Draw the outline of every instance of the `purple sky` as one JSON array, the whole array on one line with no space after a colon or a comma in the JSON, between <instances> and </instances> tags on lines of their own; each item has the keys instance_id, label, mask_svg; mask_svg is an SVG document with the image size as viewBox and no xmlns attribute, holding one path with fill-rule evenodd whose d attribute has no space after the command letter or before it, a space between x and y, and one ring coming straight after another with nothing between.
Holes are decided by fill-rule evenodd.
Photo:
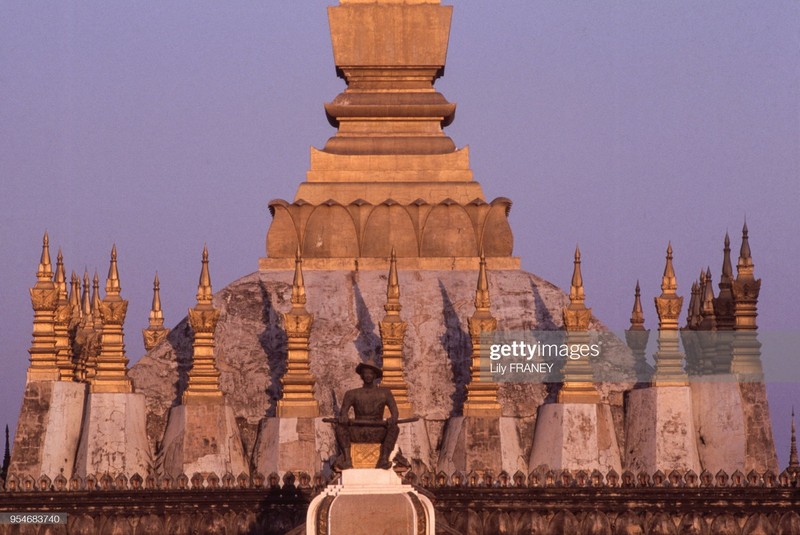
<instances>
[{"instance_id":1,"label":"purple sky","mask_svg":"<svg viewBox=\"0 0 800 535\"><path fill-rule=\"evenodd\" d=\"M723 235L728 229L738 253L741 223L747 215L757 276L763 279L759 311L761 331L800 340L796 314L800 224L800 4L793 1L545 2L506 0L499 2L460 2L455 6L446 74L436 87L459 108L449 134L459 146L470 144L473 170L489 199L502 195L514 200L511 221L523 267L565 288L569 283L575 242L581 245L588 306L613 329L627 326L635 281L640 278L648 328L657 326L652 297L658 293L666 243L672 239L679 290L687 299L692 279L708 264L718 283ZM7 2L0 20L0 289L3 374L0 395L0 422L15 427L25 379L32 317L27 288L34 283L43 230L50 230L53 257L61 245L68 271L98 270L104 281L112 242L118 246L123 297L131 301L126 323L128 356L135 362L143 352L139 330L146 326L154 271L159 271L166 322L173 327L193 304L204 241L209 247L215 289L257 269L270 219L265 204L274 197L291 200L308 167L308 145L321 147L332 133L321 106L344 88L334 72L325 7L334 1L278 2ZM800 405L800 389L795 380L769 386L779 459L786 463L790 404ZM796 351L777 356L792 364L800 362Z\"/></svg>"}]
</instances>

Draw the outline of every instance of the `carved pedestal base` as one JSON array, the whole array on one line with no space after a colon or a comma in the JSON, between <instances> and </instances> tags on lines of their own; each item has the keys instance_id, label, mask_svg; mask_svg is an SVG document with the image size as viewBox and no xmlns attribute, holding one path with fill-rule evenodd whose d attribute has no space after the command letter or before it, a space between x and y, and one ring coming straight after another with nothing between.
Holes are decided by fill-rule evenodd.
<instances>
[{"instance_id":1,"label":"carved pedestal base","mask_svg":"<svg viewBox=\"0 0 800 535\"><path fill-rule=\"evenodd\" d=\"M496 475L503 471L512 474L518 470L527 471L527 461L523 457L517 429L517 418L505 417L489 417L464 416L449 418L444 433L437 471L451 474L456 471L468 472L490 470Z\"/></svg>"},{"instance_id":2,"label":"carved pedestal base","mask_svg":"<svg viewBox=\"0 0 800 535\"><path fill-rule=\"evenodd\" d=\"M217 402L191 402L184 405L175 406L170 410L169 419L163 442L163 467L165 472L176 479L182 472L191 478L194 473L208 474L213 472L221 479L227 472L237 476L242 473L249 474L249 467L243 449L240 435L232 408L225 404Z\"/></svg>"},{"instance_id":3,"label":"carved pedestal base","mask_svg":"<svg viewBox=\"0 0 800 535\"><path fill-rule=\"evenodd\" d=\"M372 535L380 533L390 533L398 535L433 535L435 531L435 512L431 501L409 485L404 485L394 471L375 469L350 469L342 472L341 484L329 485L309 505L306 520L306 535Z\"/></svg>"},{"instance_id":4,"label":"carved pedestal base","mask_svg":"<svg viewBox=\"0 0 800 535\"><path fill-rule=\"evenodd\" d=\"M659 469L666 475L674 470L685 471L691 469L699 475L701 468L697 447L692 404L692 394L689 386L671 386L669 387L652 387L634 390L628 393L626 415L626 435L625 468L635 473L642 471L652 474Z\"/></svg>"},{"instance_id":5,"label":"carved pedestal base","mask_svg":"<svg viewBox=\"0 0 800 535\"><path fill-rule=\"evenodd\" d=\"M89 474L102 475L107 473L113 477L122 474L129 478L135 474L145 477L152 464L149 445L146 433L146 406L144 394L132 393L91 393L88 397L85 410L83 426L75 469L77 475L84 478Z\"/></svg>"},{"instance_id":6,"label":"carved pedestal base","mask_svg":"<svg viewBox=\"0 0 800 535\"><path fill-rule=\"evenodd\" d=\"M254 450L253 458L255 469L265 476L275 472L281 475L287 471L298 472L307 472L310 476L323 471L323 464L336 454L336 443L332 424L322 422L322 418L287 418L269 417L261 420L257 439Z\"/></svg>"},{"instance_id":7,"label":"carved pedestal base","mask_svg":"<svg viewBox=\"0 0 800 535\"><path fill-rule=\"evenodd\" d=\"M86 384L55 381L27 383L13 447L9 473L21 478L28 475L37 480L42 474L48 476L51 480L62 473L67 478L71 477L79 442L86 390Z\"/></svg>"},{"instance_id":8,"label":"carved pedestal base","mask_svg":"<svg viewBox=\"0 0 800 535\"><path fill-rule=\"evenodd\" d=\"M554 403L540 406L538 414L529 466L531 472L543 464L554 470L583 470L589 472L596 469L604 473L614 469L619 475L622 471L620 453L615 433L610 406L606 404L590 403Z\"/></svg>"}]
</instances>

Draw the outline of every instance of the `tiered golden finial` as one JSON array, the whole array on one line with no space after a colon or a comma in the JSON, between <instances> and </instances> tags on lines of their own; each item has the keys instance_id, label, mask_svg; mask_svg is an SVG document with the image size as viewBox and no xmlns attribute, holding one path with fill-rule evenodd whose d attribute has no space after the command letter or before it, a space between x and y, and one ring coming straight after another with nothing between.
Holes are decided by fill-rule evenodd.
<instances>
[{"instance_id":1,"label":"tiered golden finial","mask_svg":"<svg viewBox=\"0 0 800 535\"><path fill-rule=\"evenodd\" d=\"M134 391L127 369L128 360L125 354L123 326L127 310L128 302L120 297L121 288L118 271L116 246L114 245L111 252L110 265L105 288L106 294L100 303L99 310L102 320L101 343L100 352L96 360L96 367L94 379L92 385L92 392L103 393L129 393Z\"/></svg>"},{"instance_id":2,"label":"tiered golden finial","mask_svg":"<svg viewBox=\"0 0 800 535\"><path fill-rule=\"evenodd\" d=\"M80 280L74 270L73 270L71 274L70 284L69 301L71 309L71 315L70 330L74 333L74 329L80 322L82 318L81 297L81 291Z\"/></svg>"},{"instance_id":3,"label":"tiered golden finial","mask_svg":"<svg viewBox=\"0 0 800 535\"><path fill-rule=\"evenodd\" d=\"M567 332L566 343L570 345L577 344L581 345L590 343L588 331L591 318L591 310L585 306L585 296L581 270L581 254L579 249L576 245L573 266L573 272L569 296L570 304L562 310L564 328ZM601 400L594 383L592 366L587 357L574 360L567 359L562 370L563 376L563 384L558 394L558 403L597 403Z\"/></svg>"},{"instance_id":4,"label":"tiered golden finial","mask_svg":"<svg viewBox=\"0 0 800 535\"><path fill-rule=\"evenodd\" d=\"M401 318L400 290L395 249L392 247L387 286L387 300L384 308L386 313L379 325L380 334L382 343L383 377L380 385L390 389L396 401L401 418L412 417L413 409L408 397L408 389L404 375L403 343L407 325Z\"/></svg>"},{"instance_id":5,"label":"tiered golden finial","mask_svg":"<svg viewBox=\"0 0 800 535\"><path fill-rule=\"evenodd\" d=\"M789 459L789 469L795 474L800 474L800 460L798 457L798 453L796 436L795 419L794 407L792 407L791 420L790 450Z\"/></svg>"},{"instance_id":6,"label":"tiered golden finial","mask_svg":"<svg viewBox=\"0 0 800 535\"><path fill-rule=\"evenodd\" d=\"M32 307L34 311L33 330L33 341L29 350L30 358L30 365L27 372L27 382L56 380L60 379L57 363L55 329L55 313L58 301L58 290L52 279L53 275L49 249L49 238L46 231L43 238L42 252L37 272L37 281L30 292Z\"/></svg>"},{"instance_id":7,"label":"tiered golden finial","mask_svg":"<svg viewBox=\"0 0 800 535\"><path fill-rule=\"evenodd\" d=\"M687 375L683 368L683 355L680 351L679 342L678 319L682 306L683 298L676 295L677 282L673 266L673 251L670 242L667 249L666 263L661 286L662 294L654 299L659 320L658 348L655 358L655 373L653 379L654 386L683 386L687 384Z\"/></svg>"},{"instance_id":8,"label":"tiered golden finial","mask_svg":"<svg viewBox=\"0 0 800 535\"><path fill-rule=\"evenodd\" d=\"M54 320L54 331L55 335L57 367L59 368L60 380L65 381L72 381L74 377L74 366L72 360L72 348L69 333L69 329L72 318L72 306L69 300L65 270L63 262L63 255L60 248L57 255L57 261L54 281L58 292L57 305Z\"/></svg>"},{"instance_id":9,"label":"tiered golden finial","mask_svg":"<svg viewBox=\"0 0 800 535\"><path fill-rule=\"evenodd\" d=\"M148 351L165 339L170 330L164 327L164 319L161 305L160 292L160 284L157 272L156 272L153 284L153 297L151 309L149 316L149 327L142 330L145 350Z\"/></svg>"},{"instance_id":10,"label":"tiered golden finial","mask_svg":"<svg viewBox=\"0 0 800 535\"><path fill-rule=\"evenodd\" d=\"M636 282L634 304L632 310L629 329L625 332L626 342L633 354L635 362L635 370L638 382L642 382L649 379L649 372L646 360L646 350L649 337L650 331L644 327L644 314L641 299L641 295L639 281Z\"/></svg>"},{"instance_id":11,"label":"tiered golden finial","mask_svg":"<svg viewBox=\"0 0 800 535\"><path fill-rule=\"evenodd\" d=\"M762 280L754 278L754 266L749 243L748 229L745 221L742 232L742 240L737 267L737 276L733 283L732 288L734 299L734 332L731 369L734 373L750 375L757 379L762 373L760 354L761 345L757 338L757 304Z\"/></svg>"},{"instance_id":12,"label":"tiered golden finial","mask_svg":"<svg viewBox=\"0 0 800 535\"><path fill-rule=\"evenodd\" d=\"M728 331L733 330L735 321L734 310L734 298L732 289L734 280L732 270L730 240L728 233L726 232L724 240L724 250L722 270L719 285L719 292L718 296L715 300L714 304L718 330L723 331Z\"/></svg>"},{"instance_id":13,"label":"tiered golden finial","mask_svg":"<svg viewBox=\"0 0 800 535\"><path fill-rule=\"evenodd\" d=\"M303 261L298 247L296 253L294 274L291 299L292 306L291 310L283 315L287 338L287 371L281 380L283 388L283 397L278 402L277 413L278 417L315 417L319 415L319 405L314 396L315 379L310 370L309 345L313 316L305 309L306 297L302 267Z\"/></svg>"},{"instance_id":14,"label":"tiered golden finial","mask_svg":"<svg viewBox=\"0 0 800 535\"><path fill-rule=\"evenodd\" d=\"M102 330L103 322L102 316L100 311L101 303L99 281L99 276L96 269L92 280L92 290L91 301L93 324L94 329L99 332Z\"/></svg>"},{"instance_id":15,"label":"tiered golden finial","mask_svg":"<svg viewBox=\"0 0 800 535\"><path fill-rule=\"evenodd\" d=\"M491 375L481 373L481 337L489 335L495 331L497 326L497 321L490 313L490 299L485 257L481 249L478 279L475 300L475 311L468 321L472 346L471 369L471 379L467 387L467 396L464 406L464 416L500 416L500 405L497 399L499 386L491 380Z\"/></svg>"},{"instance_id":16,"label":"tiered golden finial","mask_svg":"<svg viewBox=\"0 0 800 535\"><path fill-rule=\"evenodd\" d=\"M220 313L212 304L213 295L208 264L208 249L204 246L201 272L196 296L197 302L196 306L189 310L189 322L194 332L193 353L193 365L189 373L189 382L187 390L183 393L183 403L201 402L222 400L223 396L219 383L220 374L217 368L214 354L215 342L214 334Z\"/></svg>"}]
</instances>

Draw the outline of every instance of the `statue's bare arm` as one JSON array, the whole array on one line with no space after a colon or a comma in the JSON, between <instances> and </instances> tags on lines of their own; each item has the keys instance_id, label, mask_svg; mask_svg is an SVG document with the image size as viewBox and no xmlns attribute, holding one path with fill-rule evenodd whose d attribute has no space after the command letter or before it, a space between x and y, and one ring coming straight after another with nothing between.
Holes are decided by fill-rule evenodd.
<instances>
[{"instance_id":1,"label":"statue's bare arm","mask_svg":"<svg viewBox=\"0 0 800 535\"><path fill-rule=\"evenodd\" d=\"M353 404L353 396L351 395L351 391L347 391L344 396L340 410L339 415L339 423L346 423L349 419L349 415L350 409Z\"/></svg>"}]
</instances>

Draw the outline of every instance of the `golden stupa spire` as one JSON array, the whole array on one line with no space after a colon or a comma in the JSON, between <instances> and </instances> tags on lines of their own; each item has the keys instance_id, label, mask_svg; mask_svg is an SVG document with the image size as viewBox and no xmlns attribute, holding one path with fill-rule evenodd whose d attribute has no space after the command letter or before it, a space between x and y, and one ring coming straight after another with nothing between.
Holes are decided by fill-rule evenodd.
<instances>
[{"instance_id":1,"label":"golden stupa spire","mask_svg":"<svg viewBox=\"0 0 800 535\"><path fill-rule=\"evenodd\" d=\"M119 295L121 291L121 287L119 281L119 276L117 264L117 253L115 243L112 247L110 264L105 289L107 295Z\"/></svg>"},{"instance_id":2,"label":"golden stupa spire","mask_svg":"<svg viewBox=\"0 0 800 535\"><path fill-rule=\"evenodd\" d=\"M81 297L82 318L83 322L88 320L91 321L92 313L92 303L90 285L90 280L88 270L85 269L83 280L83 285Z\"/></svg>"},{"instance_id":3,"label":"golden stupa spire","mask_svg":"<svg viewBox=\"0 0 800 535\"><path fill-rule=\"evenodd\" d=\"M488 278L486 268L486 263L483 248L480 252L479 270L475 299L475 311L468 321L468 325L472 346L471 366L470 371L471 378L467 388L467 396L464 406L464 416L500 416L500 406L497 397L499 387L492 379L487 370L481 370L481 338L494 332L497 327L497 321L491 314Z\"/></svg>"},{"instance_id":4,"label":"golden stupa spire","mask_svg":"<svg viewBox=\"0 0 800 535\"><path fill-rule=\"evenodd\" d=\"M73 324L77 323L82 316L81 302L80 297L80 280L74 270L73 270L71 274L70 284L69 301L72 312L72 316Z\"/></svg>"},{"instance_id":5,"label":"golden stupa spire","mask_svg":"<svg viewBox=\"0 0 800 535\"><path fill-rule=\"evenodd\" d=\"M635 291L635 297L630 320L630 330L644 330L644 317L643 308L641 302L640 282L637 280Z\"/></svg>"},{"instance_id":6,"label":"golden stupa spire","mask_svg":"<svg viewBox=\"0 0 800 535\"><path fill-rule=\"evenodd\" d=\"M156 271L153 283L153 295L148 328L142 330L145 349L147 352L151 349L167 336L169 329L164 328L164 320L162 310L160 295L160 282Z\"/></svg>"},{"instance_id":7,"label":"golden stupa spire","mask_svg":"<svg viewBox=\"0 0 800 535\"><path fill-rule=\"evenodd\" d=\"M292 290L291 301L294 306L303 306L306 302L306 296L304 284L304 279L302 269L303 260L302 259L299 244L296 251L295 263L295 267Z\"/></svg>"},{"instance_id":8,"label":"golden stupa spire","mask_svg":"<svg viewBox=\"0 0 800 535\"><path fill-rule=\"evenodd\" d=\"M724 242L724 251L722 271L720 282L720 288L724 284L730 285L733 280L733 272L730 251L731 253L729 233L726 231ZM749 250L749 244L748 246L748 252Z\"/></svg>"},{"instance_id":9,"label":"golden stupa spire","mask_svg":"<svg viewBox=\"0 0 800 535\"><path fill-rule=\"evenodd\" d=\"M56 341L57 364L61 381L72 381L74 377L74 367L72 361L72 350L69 329L72 318L72 308L69 301L66 276L61 248L57 254L57 261L54 282L58 295L55 315L54 329Z\"/></svg>"},{"instance_id":10,"label":"golden stupa spire","mask_svg":"<svg viewBox=\"0 0 800 535\"><path fill-rule=\"evenodd\" d=\"M489 312L490 304L488 280L486 272L486 262L483 250L482 248L480 252L479 270L476 293L474 304L477 310Z\"/></svg>"},{"instance_id":11,"label":"golden stupa spire","mask_svg":"<svg viewBox=\"0 0 800 535\"><path fill-rule=\"evenodd\" d=\"M37 279L43 282L50 281L53 275L49 249L49 237L46 231L43 237L42 251L37 272Z\"/></svg>"},{"instance_id":12,"label":"golden stupa spire","mask_svg":"<svg viewBox=\"0 0 800 535\"><path fill-rule=\"evenodd\" d=\"M566 341L570 345L574 344L581 345L590 343L590 336L588 332L591 316L591 310L585 306L585 296L581 268L581 252L576 244L573 263L573 271L569 296L570 304L562 310L562 317L564 328L567 332ZM562 368L563 378L563 384L558 393L558 403L597 403L601 400L593 379L593 370L587 357L576 360L567 360Z\"/></svg>"},{"instance_id":13,"label":"golden stupa spire","mask_svg":"<svg viewBox=\"0 0 800 535\"><path fill-rule=\"evenodd\" d=\"M676 295L677 281L673 266L673 251L670 242L667 249L666 263L662 279L662 294L654 299L659 319L658 349L655 355L655 373L653 377L654 386L686 386L688 378L683 368L684 355L680 351L678 328L678 318L682 309L683 298Z\"/></svg>"},{"instance_id":14,"label":"golden stupa spire","mask_svg":"<svg viewBox=\"0 0 800 535\"><path fill-rule=\"evenodd\" d=\"M212 304L212 291L207 247L204 245L201 270L196 297L198 302L194 308L189 309L189 322L194 332L193 353L193 365L189 372L189 385L183 396L183 404L201 400L222 401L223 395L219 383L220 374L217 368L214 354L215 342L214 334L220 313Z\"/></svg>"},{"instance_id":15,"label":"golden stupa spire","mask_svg":"<svg viewBox=\"0 0 800 535\"><path fill-rule=\"evenodd\" d=\"M392 247L390 259L387 286L386 301L384 308L386 313L379 326L382 345L383 373L381 385L390 389L395 398L401 417L409 417L413 415L412 406L408 398L407 383L405 383L403 346L407 323L401 320L400 289L395 248Z\"/></svg>"},{"instance_id":16,"label":"golden stupa spire","mask_svg":"<svg viewBox=\"0 0 800 535\"><path fill-rule=\"evenodd\" d=\"M287 337L287 371L281 379L281 383L283 387L283 396L277 403L277 416L282 417L301 417L312 418L319 415L319 406L314 396L315 379L310 370L309 354L310 350L309 342L313 317L305 308L306 296L302 267L303 261L299 245L295 257L295 267L292 288L291 300L292 306L289 312L283 313L284 325Z\"/></svg>"},{"instance_id":17,"label":"golden stupa spire","mask_svg":"<svg viewBox=\"0 0 800 535\"><path fill-rule=\"evenodd\" d=\"M702 296L702 307L701 305L703 319L714 319L715 314L714 307L714 303L715 297L713 292L712 275L709 266L704 274L704 283L703 288L704 292Z\"/></svg>"},{"instance_id":18,"label":"golden stupa spire","mask_svg":"<svg viewBox=\"0 0 800 535\"><path fill-rule=\"evenodd\" d=\"M576 248L574 256L574 264L569 297L570 297L570 304L583 304L585 300L584 290L581 269L581 254L578 246L576 244Z\"/></svg>"},{"instance_id":19,"label":"golden stupa spire","mask_svg":"<svg viewBox=\"0 0 800 535\"><path fill-rule=\"evenodd\" d=\"M671 245L671 241L668 244L666 259L666 263L661 285L662 293L662 297L670 295L675 295L677 288L677 283L673 265L673 251Z\"/></svg>"},{"instance_id":20,"label":"golden stupa spire","mask_svg":"<svg viewBox=\"0 0 800 535\"><path fill-rule=\"evenodd\" d=\"M198 304L210 304L213 296L211 281L208 265L208 250L206 245L204 243L204 247L202 257L202 265L196 297Z\"/></svg>"},{"instance_id":21,"label":"golden stupa spire","mask_svg":"<svg viewBox=\"0 0 800 535\"><path fill-rule=\"evenodd\" d=\"M753 276L753 264L751 251L749 243L748 228L745 220L743 227L742 234L742 239L739 257L737 265L737 270L740 276L743 274Z\"/></svg>"},{"instance_id":22,"label":"golden stupa spire","mask_svg":"<svg viewBox=\"0 0 800 535\"><path fill-rule=\"evenodd\" d=\"M106 294L99 304L99 314L102 319L102 324L100 352L96 360L96 368L91 392L116 393L128 393L133 392L133 387L128 375L128 359L125 354L123 326L127 311L128 301L122 299L120 295L121 289L117 265L117 252L115 244L112 248L110 263L106 285Z\"/></svg>"},{"instance_id":23,"label":"golden stupa spire","mask_svg":"<svg viewBox=\"0 0 800 535\"><path fill-rule=\"evenodd\" d=\"M102 317L100 311L101 302L99 284L99 276L96 269L95 270L92 282L92 292L91 299L92 315L95 328L99 330L102 329Z\"/></svg>"},{"instance_id":24,"label":"golden stupa spire","mask_svg":"<svg viewBox=\"0 0 800 535\"><path fill-rule=\"evenodd\" d=\"M30 358L30 365L27 372L27 382L59 380L59 370L57 366L57 356L55 325L55 315L58 302L58 289L52 279L53 275L49 251L49 238L46 231L43 238L42 252L36 275L38 280L30 290L31 303L34 311L33 330L33 341L29 350Z\"/></svg>"}]
</instances>

